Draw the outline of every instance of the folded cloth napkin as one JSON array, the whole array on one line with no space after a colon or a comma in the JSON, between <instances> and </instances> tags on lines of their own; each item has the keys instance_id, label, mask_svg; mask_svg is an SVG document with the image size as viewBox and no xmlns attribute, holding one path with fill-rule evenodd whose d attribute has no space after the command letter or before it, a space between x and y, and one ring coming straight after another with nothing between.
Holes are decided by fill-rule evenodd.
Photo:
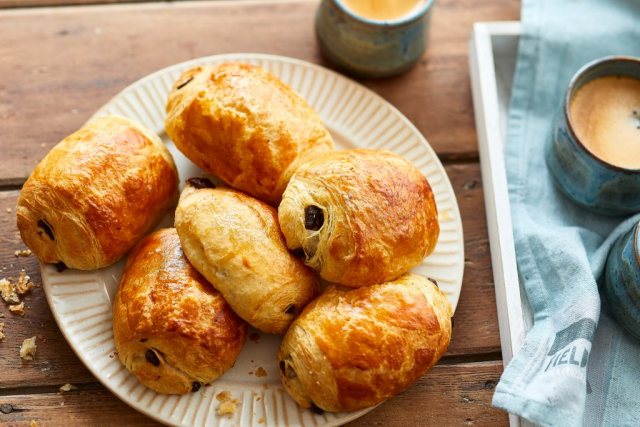
<instances>
[{"instance_id":1,"label":"folded cloth napkin","mask_svg":"<svg viewBox=\"0 0 640 427\"><path fill-rule=\"evenodd\" d=\"M570 79L581 66L594 59L610 55L640 56L640 0L522 0L522 31L509 111L505 157L519 275L534 316L534 323L522 347L505 370L493 398L494 405L541 425L558 426L598 425L617 426L640 426L640 343L629 336L602 310L597 281L602 275L607 254L615 239L633 226L640 218L611 218L589 213L562 196L554 186L543 156L544 145L551 136L552 119L559 109Z\"/></svg>"}]
</instances>

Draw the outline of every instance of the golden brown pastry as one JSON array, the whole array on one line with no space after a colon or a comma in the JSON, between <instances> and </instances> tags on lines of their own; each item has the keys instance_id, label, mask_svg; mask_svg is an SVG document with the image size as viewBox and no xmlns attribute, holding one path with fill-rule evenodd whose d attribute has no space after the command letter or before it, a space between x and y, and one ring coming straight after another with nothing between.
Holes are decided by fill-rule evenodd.
<instances>
[{"instance_id":1,"label":"golden brown pastry","mask_svg":"<svg viewBox=\"0 0 640 427\"><path fill-rule=\"evenodd\" d=\"M181 394L198 390L202 384L208 384L232 367L243 347L247 331L247 324L236 315L222 297L189 263L182 252L175 228L159 230L143 239L128 258L113 305L113 327L115 344L119 359L144 385L160 393Z\"/></svg>"},{"instance_id":2,"label":"golden brown pastry","mask_svg":"<svg viewBox=\"0 0 640 427\"><path fill-rule=\"evenodd\" d=\"M270 206L235 190L224 188L196 188L190 184L182 193L176 212L175 223L185 254L194 267L218 289L237 314L253 326L267 333L283 334L294 318L314 296L318 279L302 262L288 251L278 225L276 210Z\"/></svg>"},{"instance_id":3,"label":"golden brown pastry","mask_svg":"<svg viewBox=\"0 0 640 427\"><path fill-rule=\"evenodd\" d=\"M177 199L178 174L170 153L158 136L130 120L114 115L94 119L56 145L37 166L22 188L17 205L17 223L23 242L45 263L64 263L67 267L85 270L101 268L116 262L136 244L161 218Z\"/></svg>"},{"instance_id":4,"label":"golden brown pastry","mask_svg":"<svg viewBox=\"0 0 640 427\"><path fill-rule=\"evenodd\" d=\"M311 303L293 323L285 335L279 351L278 358L283 384L290 395L302 407L334 412L351 411L373 406L405 390L434 365L446 351L450 341L452 308L440 290L430 281L420 275L408 274L392 282L354 289L332 287Z\"/></svg>"},{"instance_id":5,"label":"golden brown pastry","mask_svg":"<svg viewBox=\"0 0 640 427\"><path fill-rule=\"evenodd\" d=\"M168 99L165 125L167 133L183 153L198 166L234 187L271 204L277 204L292 174L299 165L323 152L333 148L333 140L317 114L300 95L266 70L252 65L236 63L225 63L214 66L201 66L187 70L175 83Z\"/></svg>"},{"instance_id":6,"label":"golden brown pastry","mask_svg":"<svg viewBox=\"0 0 640 427\"><path fill-rule=\"evenodd\" d=\"M323 279L348 286L357 287L380 283L394 279L416 266L434 250L439 234L439 228L436 204L430 185L418 169L400 156L384 151L359 149L331 152L300 167L290 181L278 210L280 226L290 249L304 251L306 264L318 272Z\"/></svg>"}]
</instances>

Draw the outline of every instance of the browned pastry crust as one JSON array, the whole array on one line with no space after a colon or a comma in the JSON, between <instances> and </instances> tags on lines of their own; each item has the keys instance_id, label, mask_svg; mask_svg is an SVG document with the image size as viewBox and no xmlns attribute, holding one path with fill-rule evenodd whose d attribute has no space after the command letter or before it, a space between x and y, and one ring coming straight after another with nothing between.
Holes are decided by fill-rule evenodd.
<instances>
[{"instance_id":1,"label":"browned pastry crust","mask_svg":"<svg viewBox=\"0 0 640 427\"><path fill-rule=\"evenodd\" d=\"M331 152L300 167L290 181L278 210L280 224L289 248L293 250L302 248L306 256L306 264L318 272L323 279L348 286L356 287L385 282L398 277L417 265L434 250L439 234L438 216L434 195L428 182L418 169L400 156L384 151L359 149Z\"/></svg>"},{"instance_id":2,"label":"browned pastry crust","mask_svg":"<svg viewBox=\"0 0 640 427\"><path fill-rule=\"evenodd\" d=\"M446 351L450 342L452 309L442 292L425 277L409 273L392 282L354 289L332 287L311 303L293 323L284 337L278 356L281 378L286 389L298 404L305 408L314 407L333 412L357 410L375 405L405 390L434 365Z\"/></svg>"},{"instance_id":3,"label":"browned pastry crust","mask_svg":"<svg viewBox=\"0 0 640 427\"><path fill-rule=\"evenodd\" d=\"M45 263L63 262L67 267L85 270L102 268L115 262L131 249L139 239L147 233L176 201L178 186L178 175L171 155L159 137L130 120L115 116L107 116L93 120L55 146L37 166L22 188L17 205L17 224L25 244Z\"/></svg>"},{"instance_id":4,"label":"browned pastry crust","mask_svg":"<svg viewBox=\"0 0 640 427\"><path fill-rule=\"evenodd\" d=\"M189 263L182 252L176 231L172 228L160 230L144 238L129 256L113 306L113 325L115 345L120 361L146 386L160 393L182 394L199 389L200 385L210 383L233 366L242 349L247 331L247 324L236 315L222 297Z\"/></svg>"},{"instance_id":5,"label":"browned pastry crust","mask_svg":"<svg viewBox=\"0 0 640 427\"><path fill-rule=\"evenodd\" d=\"M271 204L277 204L292 174L299 165L323 152L333 148L332 138L317 114L300 95L266 70L252 65L236 63L224 63L216 66L201 66L186 71L175 83L167 101L166 131L179 149L198 166L232 186Z\"/></svg>"},{"instance_id":6,"label":"browned pastry crust","mask_svg":"<svg viewBox=\"0 0 640 427\"><path fill-rule=\"evenodd\" d=\"M237 191L227 188L206 188L198 189L188 186L182 193L176 212L175 223L185 254L196 269L219 290L237 314L255 327L267 333L283 334L293 319L315 295L318 278L297 258L288 251L278 225L276 209Z\"/></svg>"}]
</instances>

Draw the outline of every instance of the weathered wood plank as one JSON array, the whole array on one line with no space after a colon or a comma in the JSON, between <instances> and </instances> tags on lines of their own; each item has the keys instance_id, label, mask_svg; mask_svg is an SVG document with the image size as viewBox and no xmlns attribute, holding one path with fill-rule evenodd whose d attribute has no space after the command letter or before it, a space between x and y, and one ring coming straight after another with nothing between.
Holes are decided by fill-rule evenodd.
<instances>
[{"instance_id":1,"label":"weathered wood plank","mask_svg":"<svg viewBox=\"0 0 640 427\"><path fill-rule=\"evenodd\" d=\"M60 385L69 382L76 382L80 383L95 382L95 379L74 354L57 326L49 308L41 283L39 265L35 256L24 258L15 256L14 251L26 248L21 241L15 223L15 207L18 191L0 192L0 278L18 276L21 269L25 269L27 273L38 287L34 288L25 298L25 316L23 317L10 313L4 301L0 301L0 313L4 316L0 321L5 323L4 332L6 337L0 344L0 389L23 386ZM23 340L36 335L37 353L34 361L22 361L19 356L19 350Z\"/></svg>"},{"instance_id":2,"label":"weathered wood plank","mask_svg":"<svg viewBox=\"0 0 640 427\"><path fill-rule=\"evenodd\" d=\"M491 406L494 389L503 370L502 362L498 361L485 362L451 365L438 365L429 373L423 377L411 388L404 393L390 400L361 418L348 425L353 426L400 427L412 426L508 426L508 418L506 413L496 409Z\"/></svg>"},{"instance_id":3,"label":"weathered wood plank","mask_svg":"<svg viewBox=\"0 0 640 427\"><path fill-rule=\"evenodd\" d=\"M502 371L502 362L495 361L452 365L438 365L407 391L385 403L349 426L447 426L460 425L491 426L508 425L507 414L490 407L494 388ZM0 413L0 421L3 425L18 423L25 425L31 420L36 420L41 425L112 425L116 419L119 426L140 425L158 425L152 420L136 412L100 386L86 385L79 390L63 394L53 392L38 394L24 394L0 396L0 404L11 405L14 410L8 414Z\"/></svg>"},{"instance_id":4,"label":"weathered wood plank","mask_svg":"<svg viewBox=\"0 0 640 427\"><path fill-rule=\"evenodd\" d=\"M150 0L0 0L0 8L22 8L31 7L54 6L77 5L99 4L118 3L131 3L135 2L152 1Z\"/></svg>"},{"instance_id":5,"label":"weathered wood plank","mask_svg":"<svg viewBox=\"0 0 640 427\"><path fill-rule=\"evenodd\" d=\"M264 2L192 2L6 10L0 12L0 76L0 139L3 143L3 157L0 172L0 185L20 184L52 145L81 126L95 110L129 84L151 72L178 62L206 55L235 52L260 52L291 56L322 64L315 41L313 22L317 1ZM517 19L520 7L518 0L448 0L436 2L432 24L430 48L419 64L403 76L391 79L363 82L395 105L421 130L443 159L477 158L477 148L467 63L467 45L472 21L484 20Z\"/></svg>"},{"instance_id":6,"label":"weathered wood plank","mask_svg":"<svg viewBox=\"0 0 640 427\"><path fill-rule=\"evenodd\" d=\"M452 165L446 168L456 192L463 217L466 252L465 274L462 293L456 313L452 341L448 355L453 356L500 352L500 348L494 290L493 286L479 168L477 164ZM1 319L5 324L6 340L0 343L0 389L31 385L38 386L62 384L66 382L85 383L96 381L71 350L56 325L49 308L42 288L35 288L26 299L26 314L24 318L10 314L3 302L0 311L5 317ZM0 192L0 277L17 276L23 267L35 283L40 283L39 267L36 257L16 258L13 252L24 248L15 225L15 205L18 191ZM22 339L37 335L38 357L32 362L20 362L18 352ZM8 207L12 213L5 212Z\"/></svg>"}]
</instances>

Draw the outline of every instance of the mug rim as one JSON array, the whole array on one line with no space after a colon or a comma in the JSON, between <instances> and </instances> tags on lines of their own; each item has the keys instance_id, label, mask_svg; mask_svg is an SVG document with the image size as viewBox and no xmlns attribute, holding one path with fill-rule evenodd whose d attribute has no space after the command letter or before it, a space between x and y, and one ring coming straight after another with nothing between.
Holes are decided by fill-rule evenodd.
<instances>
[{"instance_id":1,"label":"mug rim","mask_svg":"<svg viewBox=\"0 0 640 427\"><path fill-rule=\"evenodd\" d=\"M626 168L612 164L598 157L590 150L586 147L577 135L573 127L570 111L570 101L575 91L577 90L576 85L580 77L585 73L590 70L608 63L619 62L627 62L635 64L640 69L640 58L636 57L621 55L612 55L599 58L591 61L581 67L572 77L568 86L564 99L563 108L568 130L571 134L572 139L576 141L577 145L587 153L593 159L607 167L617 171L633 174L640 174L640 168ZM617 74L609 74L614 76Z\"/></svg>"},{"instance_id":2,"label":"mug rim","mask_svg":"<svg viewBox=\"0 0 640 427\"><path fill-rule=\"evenodd\" d=\"M634 245L634 253L636 262L638 266L640 266L639 239L639 237L640 221L634 225L633 239Z\"/></svg>"},{"instance_id":3,"label":"mug rim","mask_svg":"<svg viewBox=\"0 0 640 427\"><path fill-rule=\"evenodd\" d=\"M339 9L353 19L368 26L379 28L385 28L405 25L415 21L426 14L435 1L436 0L420 0L424 3L419 7L415 8L411 13L392 20L377 20L364 17L356 14L343 4L343 0L329 0L337 5Z\"/></svg>"}]
</instances>

